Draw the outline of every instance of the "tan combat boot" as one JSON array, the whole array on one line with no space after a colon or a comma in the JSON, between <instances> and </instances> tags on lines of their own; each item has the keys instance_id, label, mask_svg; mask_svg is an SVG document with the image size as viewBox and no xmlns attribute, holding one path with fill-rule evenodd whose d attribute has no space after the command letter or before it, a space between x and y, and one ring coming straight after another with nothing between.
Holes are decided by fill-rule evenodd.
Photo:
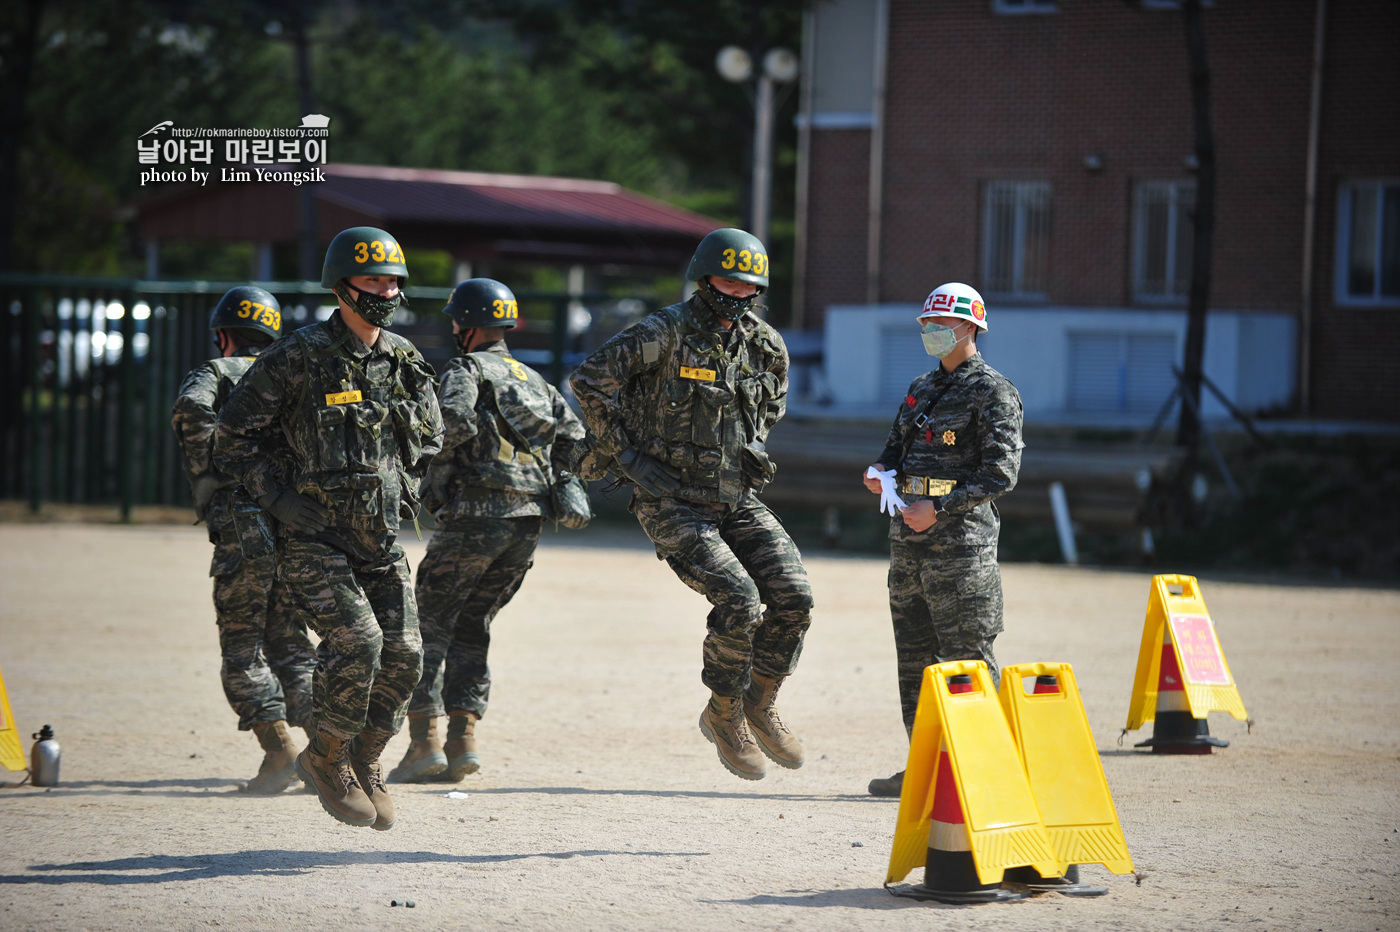
<instances>
[{"instance_id":1,"label":"tan combat boot","mask_svg":"<svg viewBox=\"0 0 1400 932\"><path fill-rule=\"evenodd\" d=\"M436 716L415 715L409 714L408 719L410 745L400 763L390 771L389 782L404 783L421 783L447 769L448 761L438 734L438 721Z\"/></svg>"},{"instance_id":2,"label":"tan combat boot","mask_svg":"<svg viewBox=\"0 0 1400 932\"><path fill-rule=\"evenodd\" d=\"M742 699L712 695L699 720L699 728L708 740L715 744L720 761L730 772L743 779L752 780L762 779L766 772L765 760L749 729L743 710Z\"/></svg>"},{"instance_id":3,"label":"tan combat boot","mask_svg":"<svg viewBox=\"0 0 1400 932\"><path fill-rule=\"evenodd\" d=\"M297 772L310 788L314 789L327 813L347 824L360 827L372 825L377 817L376 809L360 785L348 761L348 741L318 732L311 743L296 758Z\"/></svg>"},{"instance_id":4,"label":"tan combat boot","mask_svg":"<svg viewBox=\"0 0 1400 932\"><path fill-rule=\"evenodd\" d=\"M434 782L459 782L467 775L477 772L481 766L475 738L475 725L480 719L475 713L459 710L452 710L449 714L447 730L447 740L444 746L444 750L448 763L446 770L436 778Z\"/></svg>"},{"instance_id":5,"label":"tan combat boot","mask_svg":"<svg viewBox=\"0 0 1400 932\"><path fill-rule=\"evenodd\" d=\"M372 824L373 829L384 831L391 829L396 821L396 810L384 781L382 766L379 759L392 735L380 735L366 731L362 733L352 741L349 759L352 768L371 804L376 816Z\"/></svg>"},{"instance_id":6,"label":"tan combat boot","mask_svg":"<svg viewBox=\"0 0 1400 932\"><path fill-rule=\"evenodd\" d=\"M744 696L743 703L744 713L760 749L774 762L787 769L797 769L802 767L805 760L805 751L799 739L793 735L781 720L775 707L775 698L785 677L767 677L754 672L751 676L751 683Z\"/></svg>"},{"instance_id":7,"label":"tan combat boot","mask_svg":"<svg viewBox=\"0 0 1400 932\"><path fill-rule=\"evenodd\" d=\"M242 788L244 792L256 795L275 795L296 781L296 757L299 751L293 742L285 721L257 723L252 727L265 755L257 775Z\"/></svg>"}]
</instances>

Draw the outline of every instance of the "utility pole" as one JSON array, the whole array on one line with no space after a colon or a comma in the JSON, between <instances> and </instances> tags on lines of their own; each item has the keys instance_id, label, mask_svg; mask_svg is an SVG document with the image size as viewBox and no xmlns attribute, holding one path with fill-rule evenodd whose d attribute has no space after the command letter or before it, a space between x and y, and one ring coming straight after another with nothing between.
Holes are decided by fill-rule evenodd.
<instances>
[{"instance_id":1,"label":"utility pole","mask_svg":"<svg viewBox=\"0 0 1400 932\"><path fill-rule=\"evenodd\" d=\"M771 196L773 123L775 107L775 89L780 84L787 84L797 78L800 65L797 55L784 48L772 48L762 58L762 68L757 77L753 100L755 114L749 231L768 247ZM754 75L754 56L736 46L726 46L717 54L716 67L721 77L733 83L746 84Z\"/></svg>"},{"instance_id":2,"label":"utility pole","mask_svg":"<svg viewBox=\"0 0 1400 932\"><path fill-rule=\"evenodd\" d=\"M1180 412L1176 443L1187 451L1183 475L1187 477L1194 468L1202 427L1197 413L1200 409L1202 366L1210 294L1215 212L1216 158L1211 111L1211 77L1208 63L1201 0L1183 0L1182 7L1186 42L1190 60L1191 92L1197 166L1197 190L1193 221L1194 236L1186 344L1181 386L1184 397Z\"/></svg>"},{"instance_id":3,"label":"utility pole","mask_svg":"<svg viewBox=\"0 0 1400 932\"><path fill-rule=\"evenodd\" d=\"M290 5L292 28L292 41L296 68L298 100L302 115L313 114L315 110L311 73L310 51L305 16L304 0L294 0ZM301 185L298 199L299 253L299 273L302 281L319 281L319 274L316 203L312 193L312 185Z\"/></svg>"}]
</instances>

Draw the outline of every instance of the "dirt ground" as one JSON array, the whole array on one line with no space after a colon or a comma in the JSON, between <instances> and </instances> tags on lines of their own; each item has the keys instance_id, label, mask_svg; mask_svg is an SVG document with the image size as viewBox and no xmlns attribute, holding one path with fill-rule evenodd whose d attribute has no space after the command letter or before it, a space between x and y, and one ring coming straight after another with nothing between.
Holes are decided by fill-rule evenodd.
<instances>
[{"instance_id":1,"label":"dirt ground","mask_svg":"<svg viewBox=\"0 0 1400 932\"><path fill-rule=\"evenodd\" d=\"M1203 591L1255 726L1212 715L1211 730L1232 744L1208 757L1156 757L1121 743L1149 586L1149 574L1033 565L1004 566L1007 630L997 644L1002 662L1072 662L1139 877L1084 867L1083 874L1112 891L1097 900L1050 896L965 909L896 899L882 889L898 802L866 796L866 781L902 769L907 749L898 709L882 559L809 554L817 607L800 668L781 694L785 717L808 746L808 765L750 784L726 773L694 724L707 695L698 678L705 602L677 582L636 531L547 532L531 577L494 626L492 708L480 728L484 766L447 799L448 786L394 787L400 821L389 833L341 826L300 788L266 800L238 793L260 757L252 734L240 732L222 694L202 528L0 523L0 665L23 737L51 722L64 749L60 787L0 786L0 929L735 929L1210 929L1387 930L1400 928L1400 591L1203 578ZM396 762L408 740L401 734L387 752ZM408 543L412 563L425 545Z\"/></svg>"}]
</instances>

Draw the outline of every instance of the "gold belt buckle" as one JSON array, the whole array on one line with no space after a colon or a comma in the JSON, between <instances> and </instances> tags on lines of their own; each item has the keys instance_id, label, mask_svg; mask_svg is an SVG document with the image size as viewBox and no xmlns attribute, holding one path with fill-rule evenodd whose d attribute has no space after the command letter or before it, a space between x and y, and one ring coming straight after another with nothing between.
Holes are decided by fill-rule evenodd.
<instances>
[{"instance_id":1,"label":"gold belt buckle","mask_svg":"<svg viewBox=\"0 0 1400 932\"><path fill-rule=\"evenodd\" d=\"M909 494L936 497L949 494L957 484L957 480L939 479L921 476L905 476L902 491Z\"/></svg>"}]
</instances>

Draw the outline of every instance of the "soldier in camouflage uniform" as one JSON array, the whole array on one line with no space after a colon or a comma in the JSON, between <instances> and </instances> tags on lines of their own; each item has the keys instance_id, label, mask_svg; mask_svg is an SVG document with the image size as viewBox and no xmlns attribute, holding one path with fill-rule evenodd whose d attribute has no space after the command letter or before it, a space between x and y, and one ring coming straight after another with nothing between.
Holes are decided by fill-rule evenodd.
<instances>
[{"instance_id":1,"label":"soldier in camouflage uniform","mask_svg":"<svg viewBox=\"0 0 1400 932\"><path fill-rule=\"evenodd\" d=\"M409 706L410 747L389 780L398 782L459 781L480 768L475 729L487 708L491 681L487 658L492 620L518 590L532 563L544 518L554 516L550 493L556 482L569 482L568 463L573 446L584 437L584 428L554 386L510 355L504 335L518 323L518 304L510 288L492 279L474 278L457 285L446 306L460 354L439 379L438 398L446 429L442 452L430 469L423 504L435 512L436 528L416 575L416 590L424 648L424 671ZM438 717L448 715L445 747L437 735Z\"/></svg>"},{"instance_id":2,"label":"soldier in camouflage uniform","mask_svg":"<svg viewBox=\"0 0 1400 932\"><path fill-rule=\"evenodd\" d=\"M378 757L402 724L406 703L421 674L422 650L409 567L396 540L401 520L417 521L419 488L429 461L441 447L442 423L432 386L433 372L409 341L385 330L403 300L400 288L408 273L400 245L382 229L358 227L338 233L327 250L321 284L335 293L339 306L328 320L300 329L259 356L220 412L215 442L215 467L236 477L281 524L277 547L280 576L321 637L313 686L312 743L297 757L297 773L316 790L326 811L347 824L389 829L396 819ZM291 462L285 476L277 468L278 461Z\"/></svg>"},{"instance_id":3,"label":"soldier in camouflage uniform","mask_svg":"<svg viewBox=\"0 0 1400 932\"><path fill-rule=\"evenodd\" d=\"M948 283L931 293L919 318L926 351L941 360L938 368L914 380L896 417L876 469L898 471L897 491L907 505L891 518L890 602L898 661L898 682L905 728L911 733L925 666L955 660L984 660L998 685L1000 674L992 643L1003 628L1003 600L997 550L1000 521L994 500L1015 487L1023 448L1021 398L1012 383L985 362L976 349L976 334L987 329L985 305L977 291L962 283ZM902 773L870 782L871 795L900 796ZM879 480L867 476L865 483L872 492L880 493Z\"/></svg>"},{"instance_id":4,"label":"soldier in camouflage uniform","mask_svg":"<svg viewBox=\"0 0 1400 932\"><path fill-rule=\"evenodd\" d=\"M658 551L681 580L710 601L702 680L713 693L700 718L700 730L716 747L721 763L738 777L756 780L765 776L764 754L787 769L803 766L804 749L779 718L774 703L779 686L795 668L810 619L812 592L797 548L772 512L756 497L776 472L763 447L770 429L784 414L789 360L781 336L750 310L752 299L768 286L768 258L763 244L745 231L723 228L704 237L691 261L686 277L700 286L691 299L656 311L602 345L577 370L570 381L591 433L576 461L583 479L601 478L606 470L635 485L630 507Z\"/></svg>"},{"instance_id":5,"label":"soldier in camouflage uniform","mask_svg":"<svg viewBox=\"0 0 1400 932\"><path fill-rule=\"evenodd\" d=\"M221 356L198 365L184 380L172 410L172 426L179 441L198 516L207 523L209 537L215 548L210 571L222 658L221 679L225 695L238 716L239 730L253 730L265 754L258 773L246 786L247 793L276 794L295 781L295 757L298 752L287 726L305 726L310 712L312 671L316 661L305 624L288 599L285 588L275 583L274 522L235 479L214 470L211 460L216 414L259 353L281 334L281 309L275 297L259 287L241 286L228 290L215 307L209 320Z\"/></svg>"}]
</instances>

